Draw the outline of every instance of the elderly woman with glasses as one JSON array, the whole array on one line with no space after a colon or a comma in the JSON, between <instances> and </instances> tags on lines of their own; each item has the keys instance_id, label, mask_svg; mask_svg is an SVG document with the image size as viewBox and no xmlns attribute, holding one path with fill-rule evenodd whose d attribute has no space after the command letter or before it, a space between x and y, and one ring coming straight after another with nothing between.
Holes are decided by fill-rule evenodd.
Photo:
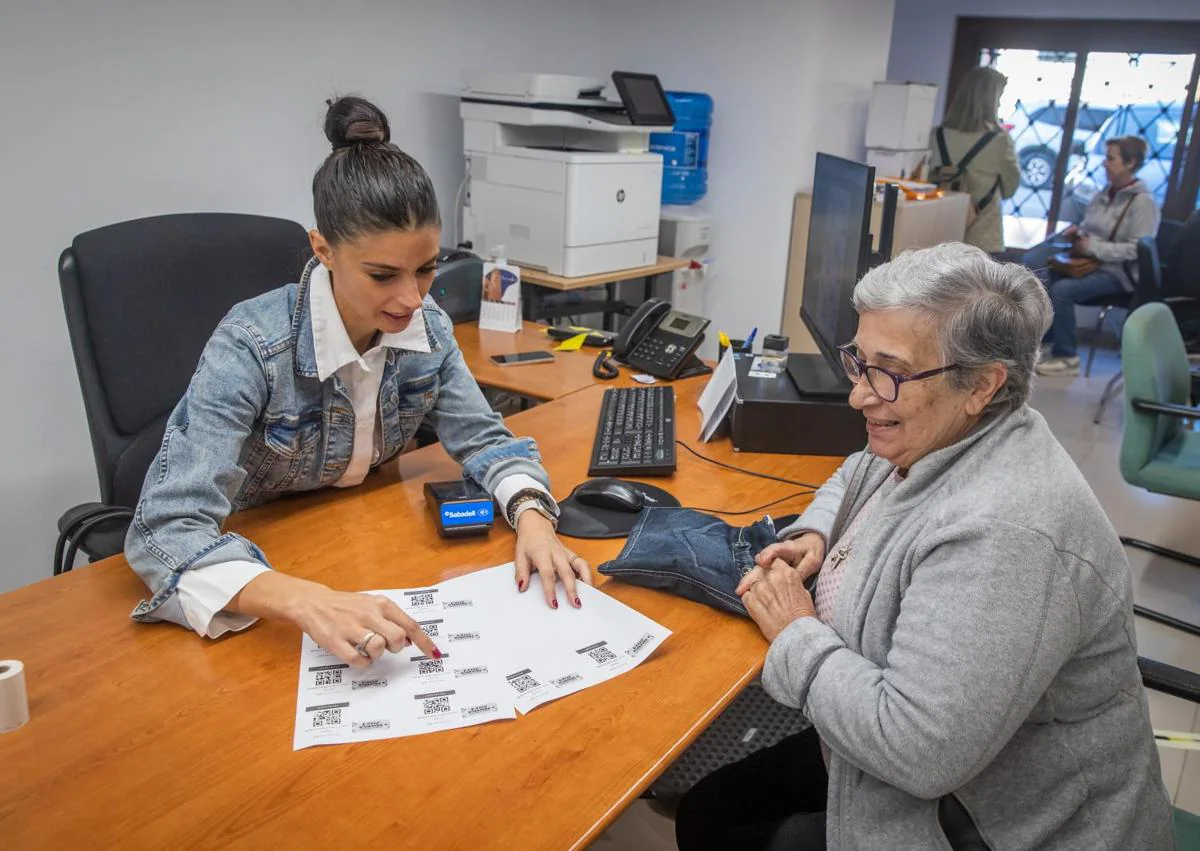
<instances>
[{"instance_id":1,"label":"elderly woman with glasses","mask_svg":"<svg viewBox=\"0 0 1200 851\"><path fill-rule=\"evenodd\" d=\"M1080 472L1027 399L1042 337L1051 320L1051 305L1039 280L1024 266L997 264L976 248L953 244L907 253L863 277L852 297L860 319L854 340L839 351L853 388L849 402L866 417L869 442L820 488L808 510L767 549L737 591L769 643L762 684L775 700L801 711L811 727L701 780L681 801L676 827L679 849L752 848L1170 848L1171 816L1137 667L1130 573L1119 539Z\"/></svg>"}]
</instances>

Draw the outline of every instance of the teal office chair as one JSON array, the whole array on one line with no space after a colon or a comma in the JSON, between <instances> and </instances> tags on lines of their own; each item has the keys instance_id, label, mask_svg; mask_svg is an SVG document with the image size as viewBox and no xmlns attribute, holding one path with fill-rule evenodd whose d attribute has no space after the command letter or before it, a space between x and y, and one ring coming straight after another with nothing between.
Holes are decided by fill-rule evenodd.
<instances>
[{"instance_id":1,"label":"teal office chair","mask_svg":"<svg viewBox=\"0 0 1200 851\"><path fill-rule=\"evenodd\" d=\"M1168 305L1161 303L1143 305L1131 314L1125 324L1121 350L1125 387L1125 422L1120 454L1120 468L1123 478L1132 485L1154 492L1200 501L1200 433L1193 428L1200 417L1200 408L1192 407L1189 361L1176 317ZM1124 544L1200 568L1200 558L1131 538L1121 537ZM1200 626L1135 605L1137 614L1200 637Z\"/></svg>"}]
</instances>

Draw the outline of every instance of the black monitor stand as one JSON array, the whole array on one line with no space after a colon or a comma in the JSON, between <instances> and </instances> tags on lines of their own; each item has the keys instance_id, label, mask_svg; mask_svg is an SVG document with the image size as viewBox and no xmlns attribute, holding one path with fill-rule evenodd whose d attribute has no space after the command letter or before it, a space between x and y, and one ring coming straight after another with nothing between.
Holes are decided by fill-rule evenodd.
<instances>
[{"instance_id":1,"label":"black monitor stand","mask_svg":"<svg viewBox=\"0 0 1200 851\"><path fill-rule=\"evenodd\" d=\"M789 354L788 358L787 371L797 391L803 395L829 397L838 397L846 401L852 388L850 381L840 370L835 372L821 354Z\"/></svg>"}]
</instances>

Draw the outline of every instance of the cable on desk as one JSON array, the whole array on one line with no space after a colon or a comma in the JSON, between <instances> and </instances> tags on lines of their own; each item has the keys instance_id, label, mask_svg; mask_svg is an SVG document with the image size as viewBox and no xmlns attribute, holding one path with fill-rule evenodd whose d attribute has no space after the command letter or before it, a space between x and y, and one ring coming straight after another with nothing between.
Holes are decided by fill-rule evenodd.
<instances>
[{"instance_id":1,"label":"cable on desk","mask_svg":"<svg viewBox=\"0 0 1200 851\"><path fill-rule=\"evenodd\" d=\"M772 475L738 467L706 456L695 450L679 439L674 442L696 457L707 462L729 470L765 479L794 485L816 491L820 486L805 482Z\"/></svg>"},{"instance_id":2,"label":"cable on desk","mask_svg":"<svg viewBox=\"0 0 1200 851\"><path fill-rule=\"evenodd\" d=\"M759 506L753 508L737 511L730 511L706 508L683 506L691 510L706 513L733 516L757 513L765 509L786 501L799 497L812 495L815 491L811 490L807 490L793 493Z\"/></svg>"}]
</instances>

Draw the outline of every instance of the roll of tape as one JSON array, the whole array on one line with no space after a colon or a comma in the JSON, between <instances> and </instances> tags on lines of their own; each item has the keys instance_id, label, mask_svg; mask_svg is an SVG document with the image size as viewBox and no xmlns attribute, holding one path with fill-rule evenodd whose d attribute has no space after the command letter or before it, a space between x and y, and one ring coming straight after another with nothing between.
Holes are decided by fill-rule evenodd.
<instances>
[{"instance_id":1,"label":"roll of tape","mask_svg":"<svg viewBox=\"0 0 1200 851\"><path fill-rule=\"evenodd\" d=\"M0 733L11 731L23 726L29 719L28 703L24 677L24 667L22 662L15 660L0 660Z\"/></svg>"}]
</instances>

